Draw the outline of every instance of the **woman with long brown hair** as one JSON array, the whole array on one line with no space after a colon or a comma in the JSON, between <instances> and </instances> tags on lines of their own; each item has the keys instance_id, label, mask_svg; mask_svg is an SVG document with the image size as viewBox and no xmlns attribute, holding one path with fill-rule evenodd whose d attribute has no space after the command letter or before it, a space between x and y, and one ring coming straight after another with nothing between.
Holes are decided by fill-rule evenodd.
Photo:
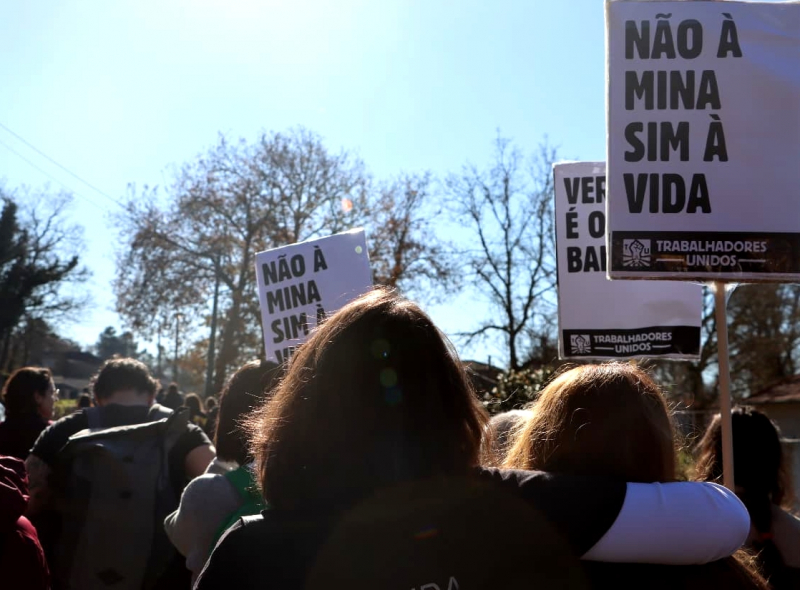
<instances>
[{"instance_id":1,"label":"woman with long brown hair","mask_svg":"<svg viewBox=\"0 0 800 590\"><path fill-rule=\"evenodd\" d=\"M479 468L479 454L487 417L451 344L417 305L379 288L349 303L321 324L292 357L283 380L252 422L252 443L261 490L270 509L234 525L216 546L195 588L384 588L505 588L540 582L548 587L583 587L577 558L589 552L599 559L625 560L632 545L644 559L686 559L687 552L670 547L670 531L676 527L699 541L690 545L689 558L699 561L732 552L745 537L748 525L743 508L732 494L712 484L673 484L632 488L623 483L575 476ZM689 523L679 517L686 507L707 511L703 518ZM617 526L636 517L641 527Z\"/></svg>"},{"instance_id":2,"label":"woman with long brown hair","mask_svg":"<svg viewBox=\"0 0 800 590\"><path fill-rule=\"evenodd\" d=\"M676 474L676 446L674 429L669 410L661 390L648 373L634 364L607 363L576 367L561 373L543 389L526 423L519 428L503 463L506 468L535 470L610 478L621 481L644 483L674 482ZM747 556L742 555L725 562L692 567L592 564L586 567L590 580L598 587L619 587L640 586L646 579L648 588L766 588L765 584L752 567ZM688 549L695 542L691 536L683 535L674 541ZM687 506L682 518L700 518L691 507Z\"/></svg>"}]
</instances>

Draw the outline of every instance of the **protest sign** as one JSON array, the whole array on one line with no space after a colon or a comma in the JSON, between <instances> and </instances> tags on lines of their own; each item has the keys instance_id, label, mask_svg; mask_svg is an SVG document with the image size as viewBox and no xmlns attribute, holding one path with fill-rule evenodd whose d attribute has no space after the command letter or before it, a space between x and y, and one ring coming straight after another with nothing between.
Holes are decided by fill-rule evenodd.
<instances>
[{"instance_id":1,"label":"protest sign","mask_svg":"<svg viewBox=\"0 0 800 590\"><path fill-rule=\"evenodd\" d=\"M556 164L554 170L558 285L559 357L564 358L602 358L656 357L684 359L697 359L700 349L702 308L703 302L702 285L683 282L629 281L610 281L606 277L605 206L606 169L604 163L577 162Z\"/></svg>"},{"instance_id":2,"label":"protest sign","mask_svg":"<svg viewBox=\"0 0 800 590\"><path fill-rule=\"evenodd\" d=\"M261 252L256 255L256 273L265 344L266 358L281 363L289 358L297 346L306 340L310 330L323 318L370 289L372 283L365 235L363 228L344 233Z\"/></svg>"},{"instance_id":3,"label":"protest sign","mask_svg":"<svg viewBox=\"0 0 800 590\"><path fill-rule=\"evenodd\" d=\"M607 146L608 180L609 276L613 278L656 278L740 281L798 281L800 272L800 3L612 1L606 2L608 139Z\"/></svg>"}]
</instances>

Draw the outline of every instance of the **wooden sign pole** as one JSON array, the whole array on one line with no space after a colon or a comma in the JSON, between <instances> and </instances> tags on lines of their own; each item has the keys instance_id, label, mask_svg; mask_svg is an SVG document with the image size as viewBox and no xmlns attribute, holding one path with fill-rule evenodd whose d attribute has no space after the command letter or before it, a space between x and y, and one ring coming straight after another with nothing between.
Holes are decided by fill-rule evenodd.
<instances>
[{"instance_id":1,"label":"wooden sign pole","mask_svg":"<svg viewBox=\"0 0 800 590\"><path fill-rule=\"evenodd\" d=\"M718 348L719 394L721 422L723 469L723 483L729 490L734 491L733 437L732 430L730 380L728 338L725 294L725 282L717 281L712 284L715 296L715 313Z\"/></svg>"}]
</instances>

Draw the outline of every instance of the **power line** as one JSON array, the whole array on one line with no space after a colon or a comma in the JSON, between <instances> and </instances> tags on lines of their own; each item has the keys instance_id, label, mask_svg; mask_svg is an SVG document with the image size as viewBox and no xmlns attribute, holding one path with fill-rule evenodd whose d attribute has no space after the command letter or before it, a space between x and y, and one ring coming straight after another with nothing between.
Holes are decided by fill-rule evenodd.
<instances>
[{"instance_id":1,"label":"power line","mask_svg":"<svg viewBox=\"0 0 800 590\"><path fill-rule=\"evenodd\" d=\"M16 133L0 122L0 128L2 128L23 143L43 157L69 174L105 198L113 202L117 205L123 208L125 207L123 203L107 194L92 184L82 178L40 150Z\"/></svg>"},{"instance_id":2,"label":"power line","mask_svg":"<svg viewBox=\"0 0 800 590\"><path fill-rule=\"evenodd\" d=\"M83 199L105 213L107 211L103 207L80 193L75 192L74 190L66 185L58 179L32 162L0 139L0 146L4 147L15 155L40 172L60 185L66 190L75 195Z\"/></svg>"}]
</instances>

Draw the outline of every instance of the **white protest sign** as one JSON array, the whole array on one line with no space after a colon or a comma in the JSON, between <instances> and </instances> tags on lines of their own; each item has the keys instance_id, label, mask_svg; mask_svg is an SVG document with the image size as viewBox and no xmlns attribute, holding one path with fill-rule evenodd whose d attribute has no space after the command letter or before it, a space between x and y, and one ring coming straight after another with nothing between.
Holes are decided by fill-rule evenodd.
<instances>
[{"instance_id":1,"label":"white protest sign","mask_svg":"<svg viewBox=\"0 0 800 590\"><path fill-rule=\"evenodd\" d=\"M323 318L370 289L372 284L365 234L362 228L344 233L261 252L256 255L256 273L265 344L266 358L281 363L289 358L297 346L306 340L310 330Z\"/></svg>"},{"instance_id":2,"label":"white protest sign","mask_svg":"<svg viewBox=\"0 0 800 590\"><path fill-rule=\"evenodd\" d=\"M605 206L606 169L604 163L576 162L555 164L554 173L558 284L559 354L561 358L601 358L657 357L683 359L698 359L700 348L703 298L701 285L683 282L633 281L610 281L606 277Z\"/></svg>"},{"instance_id":3,"label":"white protest sign","mask_svg":"<svg viewBox=\"0 0 800 590\"><path fill-rule=\"evenodd\" d=\"M608 143L607 148L608 178L609 276L613 278L667 278L684 280L793 281L800 279L800 3L612 1L606 2Z\"/></svg>"}]
</instances>

